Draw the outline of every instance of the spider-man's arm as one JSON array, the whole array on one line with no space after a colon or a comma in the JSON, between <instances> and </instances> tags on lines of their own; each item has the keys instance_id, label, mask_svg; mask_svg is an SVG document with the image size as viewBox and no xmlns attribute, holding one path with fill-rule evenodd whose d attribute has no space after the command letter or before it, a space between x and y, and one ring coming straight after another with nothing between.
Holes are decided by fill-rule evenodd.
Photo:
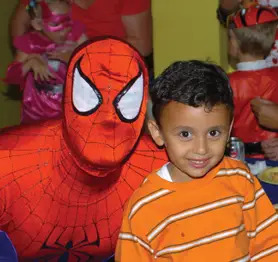
<instances>
[{"instance_id":1,"label":"spider-man's arm","mask_svg":"<svg viewBox=\"0 0 278 262\"><path fill-rule=\"evenodd\" d=\"M14 169L18 166L17 162L13 160L17 152L12 149L16 147L18 140L18 136L13 133L14 128L3 128L0 133L0 173L0 229L5 230L5 226L10 222L11 218L8 214L8 208L9 204L8 201L11 200L11 186L15 183L14 176Z\"/></svg>"},{"instance_id":2,"label":"spider-man's arm","mask_svg":"<svg viewBox=\"0 0 278 262\"><path fill-rule=\"evenodd\" d=\"M7 192L8 187L11 183L12 178L10 177L12 176L11 172L12 166L10 161L9 160L9 156L10 152L7 150L0 150L0 167L1 165L0 174L0 229L4 229L5 227L4 226L8 224L10 220L10 219L7 214L7 202L9 198Z\"/></svg>"},{"instance_id":3,"label":"spider-man's arm","mask_svg":"<svg viewBox=\"0 0 278 262\"><path fill-rule=\"evenodd\" d=\"M20 197L21 190L21 183L24 179L26 174L28 174L39 164L37 160L41 160L39 153L46 145L46 139L49 135L50 132L44 128L44 133L42 131L43 124L37 127L29 127L27 128L23 126L10 128L5 128L1 130L0 135L0 208L0 228L5 230L4 225L8 224L12 218L9 213L9 209L12 201Z\"/></svg>"}]
</instances>

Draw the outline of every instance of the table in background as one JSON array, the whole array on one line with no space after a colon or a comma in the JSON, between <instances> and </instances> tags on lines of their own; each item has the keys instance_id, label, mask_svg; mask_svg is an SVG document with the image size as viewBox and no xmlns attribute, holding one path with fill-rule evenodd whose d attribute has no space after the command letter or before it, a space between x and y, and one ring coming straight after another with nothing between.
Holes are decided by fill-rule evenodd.
<instances>
[{"instance_id":1,"label":"table in background","mask_svg":"<svg viewBox=\"0 0 278 262\"><path fill-rule=\"evenodd\" d=\"M259 180L262 186L269 198L272 203L278 212L278 185L276 185L264 182L264 181ZM265 161L267 166L270 167L278 167L278 161L274 161L262 159L257 159L245 158L246 162L249 163L253 164L257 161Z\"/></svg>"}]
</instances>

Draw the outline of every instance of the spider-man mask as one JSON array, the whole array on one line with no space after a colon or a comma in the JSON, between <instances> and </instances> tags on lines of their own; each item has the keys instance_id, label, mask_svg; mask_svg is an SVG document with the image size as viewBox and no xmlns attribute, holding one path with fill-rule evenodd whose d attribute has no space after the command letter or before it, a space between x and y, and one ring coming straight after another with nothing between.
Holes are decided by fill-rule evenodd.
<instances>
[{"instance_id":1,"label":"spider-man mask","mask_svg":"<svg viewBox=\"0 0 278 262\"><path fill-rule=\"evenodd\" d=\"M107 38L90 43L78 50L72 58L69 65L66 82L64 107L65 121L65 137L77 164L91 174L97 176L105 176L109 171L120 167L121 163L128 157L139 137L145 116L148 90L148 76L146 67L138 52L127 44L118 40ZM95 172L101 170L105 172Z\"/></svg>"}]
</instances>

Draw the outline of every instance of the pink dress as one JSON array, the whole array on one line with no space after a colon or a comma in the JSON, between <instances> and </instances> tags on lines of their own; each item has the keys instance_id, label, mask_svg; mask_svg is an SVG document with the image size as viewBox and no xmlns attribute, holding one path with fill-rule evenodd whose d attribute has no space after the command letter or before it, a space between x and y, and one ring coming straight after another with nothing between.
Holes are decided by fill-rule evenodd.
<instances>
[{"instance_id":1,"label":"pink dress","mask_svg":"<svg viewBox=\"0 0 278 262\"><path fill-rule=\"evenodd\" d=\"M63 87L66 75L67 64L58 60L51 60L47 58L47 53L61 50L65 50L73 45L80 38L84 31L84 28L81 24L74 22L72 27L72 31L68 34L67 41L62 45L57 44L35 31L27 33L14 39L14 46L21 51L28 54L41 54L46 59L50 71L54 77L54 78L49 81L40 81L42 80L35 81L33 72L30 72L23 76L22 71L22 63L18 62L14 62L10 64L7 71L6 79L6 83L19 85L23 91L23 98L21 112L21 123L32 123L38 121L56 118L60 118L62 115L62 105L61 105L63 93Z\"/></svg>"}]
</instances>

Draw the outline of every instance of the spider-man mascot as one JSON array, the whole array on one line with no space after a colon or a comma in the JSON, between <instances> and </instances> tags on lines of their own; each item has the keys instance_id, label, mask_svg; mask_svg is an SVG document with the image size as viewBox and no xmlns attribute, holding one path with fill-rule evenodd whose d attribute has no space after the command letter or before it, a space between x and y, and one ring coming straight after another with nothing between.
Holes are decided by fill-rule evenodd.
<instances>
[{"instance_id":1,"label":"spider-man mascot","mask_svg":"<svg viewBox=\"0 0 278 262\"><path fill-rule=\"evenodd\" d=\"M53 261L98 261L113 254L120 226L124 204L136 188L143 182L145 175L166 162L165 151L159 151L148 137L140 135L145 116L148 90L148 77L145 65L137 52L127 44L117 40L107 38L86 44L83 48L76 51L69 64L65 88L64 105L64 118L60 120L52 120L38 125L22 126L3 130L0 139L0 228L8 234L16 249L20 260Z\"/></svg>"}]
</instances>

